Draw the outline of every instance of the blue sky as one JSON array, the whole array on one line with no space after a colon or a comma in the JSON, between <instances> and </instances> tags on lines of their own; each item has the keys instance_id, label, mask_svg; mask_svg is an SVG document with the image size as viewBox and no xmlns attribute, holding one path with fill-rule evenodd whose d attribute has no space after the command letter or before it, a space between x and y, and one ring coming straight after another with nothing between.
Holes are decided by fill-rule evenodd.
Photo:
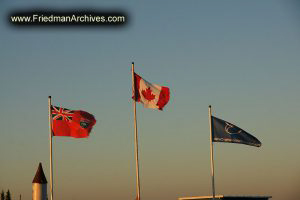
<instances>
[{"instance_id":1,"label":"blue sky","mask_svg":"<svg viewBox=\"0 0 300 200\"><path fill-rule=\"evenodd\" d=\"M25 200L31 198L31 183L39 162L43 163L44 171L49 182L49 153L47 97L53 96L53 104L72 109L83 109L95 115L97 122L89 139L54 138L55 198L78 200L87 196L91 199L135 199L135 171L133 137L133 117L131 97L131 62L135 62L135 71L148 81L170 87L171 99L163 112L147 109L137 104L141 174L141 194L143 199L156 199L169 200L184 196L207 195L211 194L209 148L208 104L212 105L213 115L237 125L260 139L263 147L257 148L244 145L215 143L216 193L228 195L272 195L274 200L294 198L300 183L299 134L298 128L300 93L300 41L299 4L295 1L172 1L159 2L121 1L47 1L1 1L0 6L1 19L0 24L0 90L1 94L0 115L0 189L10 189L16 199L20 193ZM116 28L88 28L14 27L10 25L7 18L11 12L21 9L31 10L35 8L73 10L94 8L101 10L109 9L124 10L128 15L128 25Z\"/></svg>"}]
</instances>

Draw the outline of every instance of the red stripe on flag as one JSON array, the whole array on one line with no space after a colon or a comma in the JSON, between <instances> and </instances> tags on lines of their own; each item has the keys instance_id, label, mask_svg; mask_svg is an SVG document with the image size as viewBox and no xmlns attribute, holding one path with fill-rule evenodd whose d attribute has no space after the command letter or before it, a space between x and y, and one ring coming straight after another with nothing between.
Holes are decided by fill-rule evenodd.
<instances>
[{"instance_id":1,"label":"red stripe on flag","mask_svg":"<svg viewBox=\"0 0 300 200\"><path fill-rule=\"evenodd\" d=\"M157 105L159 108L157 109L162 110L163 110L163 108L168 102L170 98L170 91L168 87L162 86L162 89L160 93L159 99L157 103Z\"/></svg>"},{"instance_id":2,"label":"red stripe on flag","mask_svg":"<svg viewBox=\"0 0 300 200\"><path fill-rule=\"evenodd\" d=\"M135 101L140 102L141 97L140 96L139 92L140 84L140 80L142 79L138 74L134 73L134 92L133 97L132 97Z\"/></svg>"}]
</instances>

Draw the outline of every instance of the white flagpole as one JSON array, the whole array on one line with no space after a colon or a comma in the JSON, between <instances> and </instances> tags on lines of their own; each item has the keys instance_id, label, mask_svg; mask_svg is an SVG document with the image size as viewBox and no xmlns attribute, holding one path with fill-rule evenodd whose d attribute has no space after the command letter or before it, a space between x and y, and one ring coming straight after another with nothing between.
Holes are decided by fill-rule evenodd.
<instances>
[{"instance_id":1,"label":"white flagpole","mask_svg":"<svg viewBox=\"0 0 300 200\"><path fill-rule=\"evenodd\" d=\"M136 110L136 103L135 99L133 99L134 117L134 133L135 141L134 139L135 145L135 152L136 170L136 184L137 196L137 200L140 200L140 186L139 169L138 152L138 134L137 127ZM135 97L134 73L134 62L132 62L132 86L133 96Z\"/></svg>"},{"instance_id":2,"label":"white flagpole","mask_svg":"<svg viewBox=\"0 0 300 200\"><path fill-rule=\"evenodd\" d=\"M212 134L212 124L211 117L212 119L211 109L211 105L209 105L209 118L210 134L210 152L211 168L211 172L212 182L212 186L213 200L215 200L215 190L214 173L214 153L213 149Z\"/></svg>"},{"instance_id":3,"label":"white flagpole","mask_svg":"<svg viewBox=\"0 0 300 200\"><path fill-rule=\"evenodd\" d=\"M49 132L50 148L50 190L51 200L53 200L53 168L52 151L52 124L51 107L51 96L49 96L48 99L48 109L49 125Z\"/></svg>"}]
</instances>

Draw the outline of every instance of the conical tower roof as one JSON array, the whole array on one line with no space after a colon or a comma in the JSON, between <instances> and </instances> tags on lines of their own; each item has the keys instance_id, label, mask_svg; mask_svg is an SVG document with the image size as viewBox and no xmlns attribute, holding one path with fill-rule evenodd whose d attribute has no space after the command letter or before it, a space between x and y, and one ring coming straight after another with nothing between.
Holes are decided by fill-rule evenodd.
<instances>
[{"instance_id":1,"label":"conical tower roof","mask_svg":"<svg viewBox=\"0 0 300 200\"><path fill-rule=\"evenodd\" d=\"M37 171L33 180L32 183L36 183L45 184L47 183L47 180L43 171L42 165L40 162L37 170Z\"/></svg>"}]
</instances>

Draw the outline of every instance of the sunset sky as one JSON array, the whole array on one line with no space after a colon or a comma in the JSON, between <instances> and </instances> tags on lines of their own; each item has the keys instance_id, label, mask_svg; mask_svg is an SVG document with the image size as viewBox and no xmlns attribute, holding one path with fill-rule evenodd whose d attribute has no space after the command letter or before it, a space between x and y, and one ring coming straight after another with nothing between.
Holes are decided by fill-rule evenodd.
<instances>
[{"instance_id":1,"label":"sunset sky","mask_svg":"<svg viewBox=\"0 0 300 200\"><path fill-rule=\"evenodd\" d=\"M170 87L171 99L163 111L147 109L137 103L137 116L139 136L141 193L141 200L173 200L186 196L205 196L211 193L208 105L212 105L212 115L237 125L263 142L260 148L239 144L215 143L215 170L216 194L231 195L273 195L272 200L298 199L300 182L300 133L299 129L300 111L300 4L295 0L263 0L240 1L236 0L134 1L71 0L67 1L47 0L12 1L2 0L0 4L0 148L0 190L10 190L14 199L31 199L32 192L31 183L40 161L50 183L49 159L48 95L52 96L53 104L71 109L88 111L94 115L97 122L89 138L79 139L64 137L53 137L54 181L54 200L78 200L87 199L132 200L136 197L135 178L133 112L131 96L131 62L135 62L135 71L148 81ZM9 21L10 14L18 10L34 11L35 9L68 11L89 10L117 10L127 14L127 22L124 26L106 27L20 27L12 26Z\"/></svg>"}]
</instances>

